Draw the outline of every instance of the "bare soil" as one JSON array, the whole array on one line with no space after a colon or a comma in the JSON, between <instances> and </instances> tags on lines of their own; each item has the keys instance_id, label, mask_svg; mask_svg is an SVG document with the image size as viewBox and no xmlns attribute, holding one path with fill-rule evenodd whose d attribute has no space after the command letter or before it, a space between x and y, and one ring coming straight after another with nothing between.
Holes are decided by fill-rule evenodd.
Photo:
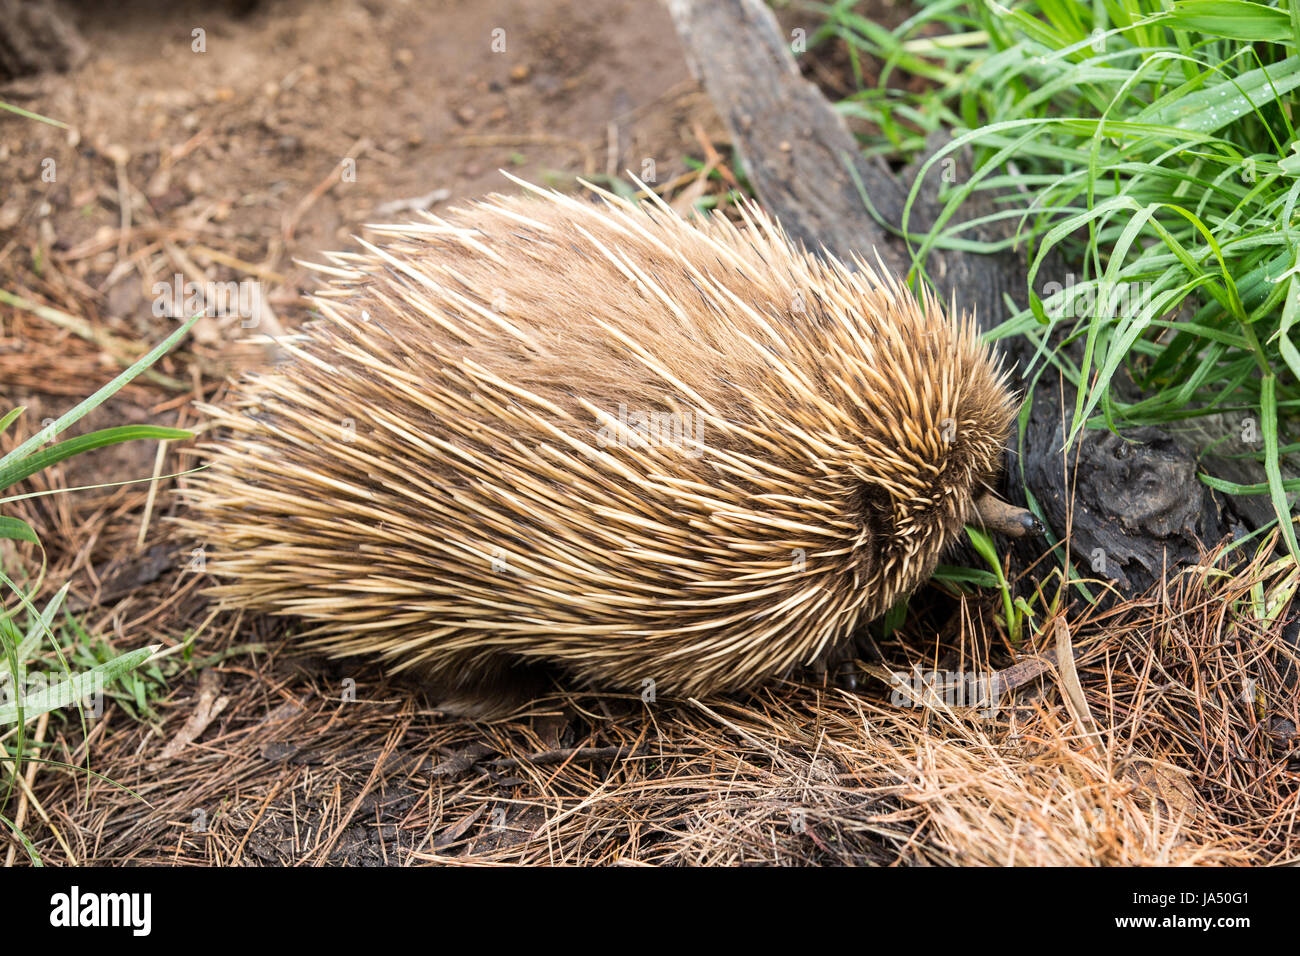
<instances>
[{"instance_id":1,"label":"bare soil","mask_svg":"<svg viewBox=\"0 0 1300 956\"><path fill-rule=\"evenodd\" d=\"M599 179L652 169L659 183L677 177L720 125L686 71L664 10L616 1L591 9L565 2L355 3L168 4L143 1L118 5L84 4L76 22L94 53L79 71L16 81L3 89L4 100L70 124L67 131L0 113L0 161L6 187L0 195L0 274L5 287L33 302L58 308L79 324L73 329L6 308L0 358L5 398L26 405L28 429L66 409L175 326L153 312L156 283L250 280L259 282L271 315L255 332L290 329L309 317L305 298L316 282L299 262L348 245L368 221L411 217L416 207L436 209L485 193L516 188L499 171L571 189L577 176ZM85 428L149 421L194 424L184 391L210 397L223 380L265 360L242 329L204 320L190 344L157 366L172 388L141 381L85 421ZM72 461L62 471L69 484L153 474L155 448L137 442ZM57 566L64 542L54 535L51 556ZM169 452L166 471L177 470L181 460ZM92 548L90 563L110 557ZM200 30L205 52L194 52Z\"/></svg>"},{"instance_id":2,"label":"bare soil","mask_svg":"<svg viewBox=\"0 0 1300 956\"><path fill-rule=\"evenodd\" d=\"M68 124L66 131L0 112L0 287L71 318L61 324L6 306L0 314L0 387L5 407L27 406L5 448L70 407L175 326L153 312L156 282L256 279L262 287L273 328L291 329L309 317L305 298L316 282L299 262L348 245L366 222L404 217L514 187L499 170L564 189L576 188L576 176L604 182L630 171L663 184L690 171L684 161L720 137L721 125L687 70L666 12L658 4L543 2L359 2L168 3L139 0L121 4L81 4L70 11L92 54L75 72L23 78L0 89L2 100ZM72 579L71 607L118 651L152 641L174 646L209 619L185 545L169 535L173 483L164 479L146 518L147 484L30 499L17 507L42 535L50 565L49 588ZM172 387L141 379L83 421L75 431L131 423L197 424L191 401L219 394L224 380L265 359L240 329L205 320L188 343L156 366ZM278 650L217 668L226 682L267 682L248 712L226 711L203 739L226 739L233 728L269 719L285 703L319 696L323 672L338 696L338 667L280 660L277 624L216 619L196 642L196 656L266 639ZM97 771L144 786L138 772L190 716L198 699L198 670L171 668L153 726L112 710L92 731L92 764ZM184 450L136 441L67 462L21 490L42 490L173 473L187 466ZM157 851L138 840L128 848L104 832L74 853L81 862L118 861ZM54 723L49 732L66 758L81 744L80 728ZM4 544L5 565L40 566L33 548ZM325 769L329 788L348 793L348 760ZM360 847L329 857L337 862L379 861L368 849ZM143 832L173 841L174 824L155 818ZM391 692L418 709L417 690ZM37 844L61 855L48 832Z\"/></svg>"}]
</instances>

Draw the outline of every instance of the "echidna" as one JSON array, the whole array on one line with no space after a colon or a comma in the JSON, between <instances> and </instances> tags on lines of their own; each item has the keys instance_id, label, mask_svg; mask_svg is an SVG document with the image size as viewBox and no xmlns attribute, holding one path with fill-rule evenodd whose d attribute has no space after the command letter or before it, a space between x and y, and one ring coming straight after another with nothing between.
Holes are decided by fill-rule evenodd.
<instances>
[{"instance_id":1,"label":"echidna","mask_svg":"<svg viewBox=\"0 0 1300 956\"><path fill-rule=\"evenodd\" d=\"M744 688L816 658L924 581L996 473L1014 408L1007 385L968 317L950 320L933 296L918 302L905 286L858 260L854 268L803 252L758 208L747 208L741 228L719 216L691 225L661 203L637 205L603 192L595 203L528 186L534 196L491 199L418 224L372 227L381 240L318 267L331 281L315 300L323 319L306 327L285 364L240 381L226 406L210 409L219 439L205 449L210 464L189 489L190 518L224 603L303 618L313 644L337 655L381 655L464 697L522 666L545 663L599 688L697 695Z\"/></svg>"}]
</instances>

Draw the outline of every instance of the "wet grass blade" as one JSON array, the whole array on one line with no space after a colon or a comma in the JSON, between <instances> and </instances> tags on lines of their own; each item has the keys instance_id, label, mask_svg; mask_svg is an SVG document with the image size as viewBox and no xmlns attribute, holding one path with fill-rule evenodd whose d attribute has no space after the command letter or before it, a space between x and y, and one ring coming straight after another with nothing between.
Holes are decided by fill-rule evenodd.
<instances>
[{"instance_id":1,"label":"wet grass blade","mask_svg":"<svg viewBox=\"0 0 1300 956\"><path fill-rule=\"evenodd\" d=\"M96 408L139 375L185 336L202 315L195 315L178 328L161 343L96 392L34 435L0 459L0 469L16 461L20 461Z\"/></svg>"}]
</instances>

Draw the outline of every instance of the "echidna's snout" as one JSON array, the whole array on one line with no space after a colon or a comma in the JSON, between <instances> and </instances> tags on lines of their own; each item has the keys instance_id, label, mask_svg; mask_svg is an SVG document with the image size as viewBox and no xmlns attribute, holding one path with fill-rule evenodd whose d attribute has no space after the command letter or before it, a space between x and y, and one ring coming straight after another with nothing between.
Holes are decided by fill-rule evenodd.
<instances>
[{"instance_id":1,"label":"echidna's snout","mask_svg":"<svg viewBox=\"0 0 1300 956\"><path fill-rule=\"evenodd\" d=\"M1014 537L1038 536L1044 534L1044 529L1040 521L1028 510L1009 504L991 494L987 494L975 500L976 515L985 529Z\"/></svg>"}]
</instances>

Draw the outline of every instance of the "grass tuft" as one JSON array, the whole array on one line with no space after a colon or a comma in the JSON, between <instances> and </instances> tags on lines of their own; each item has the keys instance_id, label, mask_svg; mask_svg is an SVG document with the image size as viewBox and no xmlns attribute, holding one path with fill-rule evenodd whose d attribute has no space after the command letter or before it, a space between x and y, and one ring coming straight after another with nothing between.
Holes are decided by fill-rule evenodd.
<instances>
[{"instance_id":1,"label":"grass tuft","mask_svg":"<svg viewBox=\"0 0 1300 956\"><path fill-rule=\"evenodd\" d=\"M946 201L938 223L928 234L908 234L917 279L934 248L986 253L1012 246L1026 250L1030 263L1029 307L1011 312L990 337L1026 336L1040 346L1031 381L1051 364L1079 389L1068 430L1072 441L1084 428L1186 427L1216 415L1219 430L1232 432L1217 450L1257 462L1263 487L1235 484L1206 471L1202 480L1218 490L1241 494L1268 492L1292 557L1300 559L1290 508L1300 480L1295 473L1295 420L1300 407L1300 355L1291 338L1300 310L1300 222L1300 144L1294 124L1300 78L1300 17L1286 0L1100 0L1086 5L1075 0L922 0L917 14L891 32L867 21L847 2L816 6L827 18L820 35L841 37L857 58L867 53L883 61L880 81L841 104L846 114L869 120L881 131L864 146L868 152L919 153L927 133L950 126L954 138L925 163L907 204L903 229L920 190L938 187ZM969 146L974 154L973 174L964 182L949 181L955 152ZM923 93L905 93L888 85L898 69L930 80ZM994 212L958 224L958 208L977 195L991 200ZM1084 346L1078 364L1045 345L1057 333ZM992 222L1010 225L1006 239L974 239L973 229ZM1110 386L1122 367L1142 391L1127 399ZM1072 263L1077 275L1048 275L1043 270L1056 261Z\"/></svg>"}]
</instances>

